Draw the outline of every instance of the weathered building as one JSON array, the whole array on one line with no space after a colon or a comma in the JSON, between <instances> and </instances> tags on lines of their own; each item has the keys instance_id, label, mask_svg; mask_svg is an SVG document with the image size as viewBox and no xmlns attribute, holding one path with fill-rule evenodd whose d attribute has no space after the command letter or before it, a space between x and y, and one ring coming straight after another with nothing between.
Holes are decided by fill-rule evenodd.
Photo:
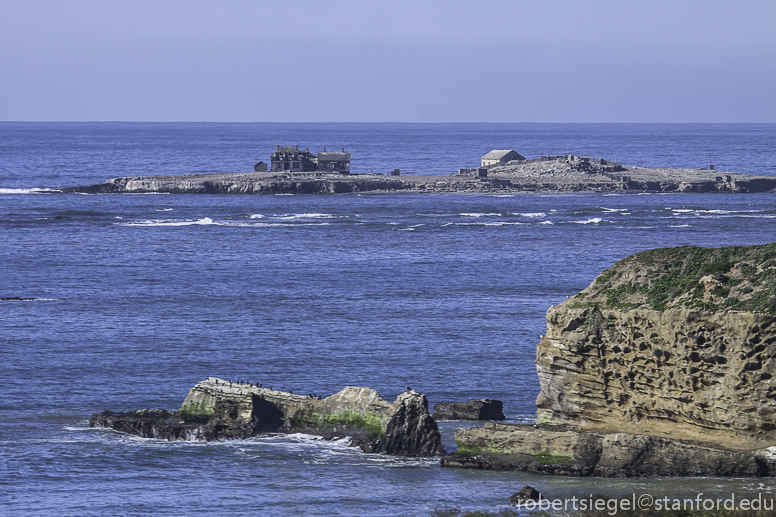
<instances>
[{"instance_id":1,"label":"weathered building","mask_svg":"<svg viewBox=\"0 0 776 517\"><path fill-rule=\"evenodd\" d=\"M284 171L295 172L305 172L318 170L314 155L309 150L300 151L297 145L293 146L283 146L277 145L276 150L270 157L272 172Z\"/></svg>"},{"instance_id":2,"label":"weathered building","mask_svg":"<svg viewBox=\"0 0 776 517\"><path fill-rule=\"evenodd\" d=\"M341 152L327 152L325 148L323 152L320 152L315 155L308 150L299 151L298 145L292 146L282 146L278 145L275 152L270 157L271 164L270 171L275 172L285 171L292 172L335 172L343 174L349 174L350 170L351 152L346 152L343 147Z\"/></svg>"},{"instance_id":3,"label":"weathered building","mask_svg":"<svg viewBox=\"0 0 776 517\"><path fill-rule=\"evenodd\" d=\"M350 173L351 152L345 152L343 147L341 152L327 152L325 147L324 151L317 153L317 170L320 171L336 172L346 174Z\"/></svg>"},{"instance_id":4,"label":"weathered building","mask_svg":"<svg viewBox=\"0 0 776 517\"><path fill-rule=\"evenodd\" d=\"M481 157L481 166L484 167L495 165L505 164L513 160L525 160L525 158L514 150L493 150Z\"/></svg>"}]
</instances>

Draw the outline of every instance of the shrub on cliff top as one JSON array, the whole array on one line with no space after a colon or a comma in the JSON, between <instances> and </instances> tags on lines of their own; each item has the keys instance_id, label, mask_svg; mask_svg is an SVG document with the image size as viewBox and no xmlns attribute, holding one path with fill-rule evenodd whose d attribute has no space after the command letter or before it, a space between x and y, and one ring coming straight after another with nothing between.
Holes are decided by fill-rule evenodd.
<instances>
[{"instance_id":1,"label":"shrub on cliff top","mask_svg":"<svg viewBox=\"0 0 776 517\"><path fill-rule=\"evenodd\" d=\"M761 312L776 314L776 243L748 247L736 246L717 248L685 247L655 249L633 255L618 262L604 272L587 288L576 296L571 303L571 307L588 307L614 309L626 309L643 308L657 310L673 308L690 308L710 310L731 310Z\"/></svg>"}]
</instances>

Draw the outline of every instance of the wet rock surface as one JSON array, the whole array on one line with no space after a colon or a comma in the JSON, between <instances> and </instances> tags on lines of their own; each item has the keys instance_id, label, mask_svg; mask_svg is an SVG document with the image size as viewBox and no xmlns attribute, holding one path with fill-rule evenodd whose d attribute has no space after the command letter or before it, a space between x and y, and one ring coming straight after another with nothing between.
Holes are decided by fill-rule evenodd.
<instances>
[{"instance_id":1,"label":"wet rock surface","mask_svg":"<svg viewBox=\"0 0 776 517\"><path fill-rule=\"evenodd\" d=\"M466 402L440 402L435 405L433 417L436 420L503 420L505 417L503 413L503 405L502 401L490 399L472 399Z\"/></svg>"},{"instance_id":2,"label":"wet rock surface","mask_svg":"<svg viewBox=\"0 0 776 517\"><path fill-rule=\"evenodd\" d=\"M543 494L542 494L536 489L530 486L526 485L518 492L514 494L510 497L510 506L521 506L530 501L539 501L543 498Z\"/></svg>"}]
</instances>

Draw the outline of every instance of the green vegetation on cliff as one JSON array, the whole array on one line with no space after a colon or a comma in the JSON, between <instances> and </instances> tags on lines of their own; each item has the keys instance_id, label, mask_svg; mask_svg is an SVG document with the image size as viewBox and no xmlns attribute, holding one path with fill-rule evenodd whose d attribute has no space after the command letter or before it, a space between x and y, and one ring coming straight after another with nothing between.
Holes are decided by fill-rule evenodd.
<instances>
[{"instance_id":1,"label":"green vegetation on cliff","mask_svg":"<svg viewBox=\"0 0 776 517\"><path fill-rule=\"evenodd\" d=\"M598 309L634 309L639 308L657 310L680 308L760 312L776 314L776 243L748 247L736 246L717 248L685 247L655 249L636 254L619 261L600 275L593 284L575 297L571 303L571 307L592 307Z\"/></svg>"}]
</instances>

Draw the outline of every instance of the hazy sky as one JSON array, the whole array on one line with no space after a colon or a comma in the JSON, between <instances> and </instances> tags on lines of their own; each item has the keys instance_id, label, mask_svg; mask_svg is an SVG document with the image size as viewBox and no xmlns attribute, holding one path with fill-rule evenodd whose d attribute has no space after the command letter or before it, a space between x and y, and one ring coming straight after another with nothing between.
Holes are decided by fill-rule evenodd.
<instances>
[{"instance_id":1,"label":"hazy sky","mask_svg":"<svg viewBox=\"0 0 776 517\"><path fill-rule=\"evenodd\" d=\"M352 0L216 1L0 0L0 120L61 121L121 120L128 121L234 121L581 122L776 122L776 0L520 0L434 1Z\"/></svg>"}]
</instances>

